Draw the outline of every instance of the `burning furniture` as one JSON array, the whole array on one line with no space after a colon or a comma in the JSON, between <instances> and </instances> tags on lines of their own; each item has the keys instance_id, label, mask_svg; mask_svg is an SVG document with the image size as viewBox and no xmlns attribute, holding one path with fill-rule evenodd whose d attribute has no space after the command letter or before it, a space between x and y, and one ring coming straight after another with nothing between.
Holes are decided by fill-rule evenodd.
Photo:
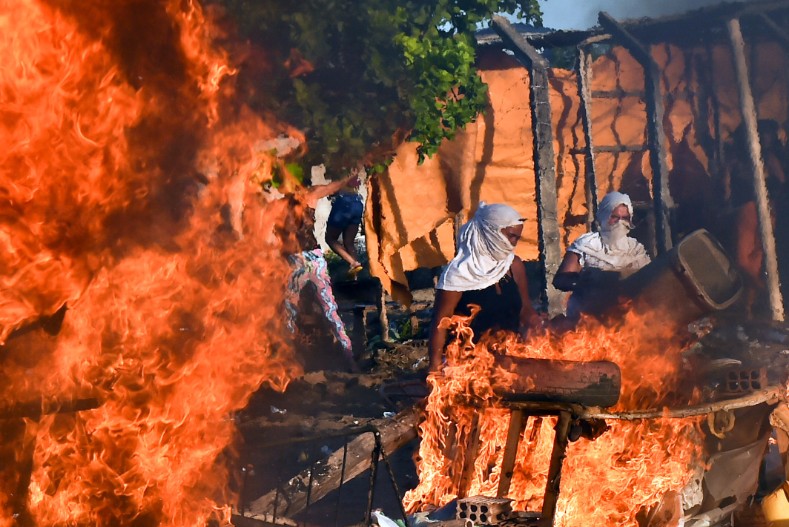
<instances>
[{"instance_id":1,"label":"burning furniture","mask_svg":"<svg viewBox=\"0 0 789 527\"><path fill-rule=\"evenodd\" d=\"M501 466L501 472L496 497L500 501L509 493L516 457L527 419L531 417L539 419L548 416L558 416L548 471L543 505L539 519L545 525L552 525L559 493L562 467L569 438L576 440L583 434L592 439L606 430L601 421L579 419L579 409L588 406L610 407L617 403L621 386L621 374L616 364L604 361L586 362L555 361L535 359L523 359L501 356L497 362L505 370L516 377L513 384L507 391L502 391L500 405L511 411ZM458 486L459 504L458 517L472 519L478 525L495 525L509 518L509 511L500 502L482 497L462 499L467 492L479 447L479 421L472 426L471 435L466 445L467 453ZM481 512L474 512L478 506ZM484 506L488 512L482 512ZM496 513L489 512L498 509Z\"/></svg>"},{"instance_id":2,"label":"burning furniture","mask_svg":"<svg viewBox=\"0 0 789 527\"><path fill-rule=\"evenodd\" d=\"M665 524L712 525L736 510L754 493L770 430L769 417L777 403L786 400L785 369L778 366L774 352L755 355L751 349L737 356L731 336L720 337L728 322L697 321L694 334L688 332L688 323L731 305L741 291L739 277L725 253L707 231L696 231L649 265L607 291L609 313L586 319L575 330L533 338L525 343L499 335L477 343L461 342L451 346L445 378L435 378L426 422L422 427L420 486L407 494L406 503L412 509L424 502L439 506L453 499L469 500L479 495L512 499L514 511L542 510L540 514L515 513L506 520L517 524L568 525L578 522L652 525L661 517ZM486 518L501 521L502 513ZM421 485L423 479L439 489Z\"/></svg>"}]
</instances>

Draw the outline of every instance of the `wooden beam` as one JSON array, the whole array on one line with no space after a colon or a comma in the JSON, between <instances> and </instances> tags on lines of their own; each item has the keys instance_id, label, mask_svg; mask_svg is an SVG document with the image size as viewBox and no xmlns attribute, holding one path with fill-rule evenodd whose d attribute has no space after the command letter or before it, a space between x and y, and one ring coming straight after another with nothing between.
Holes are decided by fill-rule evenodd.
<instances>
[{"instance_id":1,"label":"wooden beam","mask_svg":"<svg viewBox=\"0 0 789 527\"><path fill-rule=\"evenodd\" d=\"M468 497L468 492L474 476L475 468L475 463L479 454L480 446L480 412L476 411L473 416L471 425L467 439L462 446L463 453L462 453L464 461L458 484L454 487L458 489L458 498L464 498Z\"/></svg>"},{"instance_id":2,"label":"wooden beam","mask_svg":"<svg viewBox=\"0 0 789 527\"><path fill-rule=\"evenodd\" d=\"M587 206L587 229L591 230L597 210L598 200L597 196L596 173L594 159L595 148L594 144L591 115L591 99L590 92L592 71L591 66L591 56L586 51L584 46L578 46L577 51L576 63L577 75L577 85L580 103L579 111L582 121L583 129L587 144L584 158L585 166L585 195Z\"/></svg>"},{"instance_id":3,"label":"wooden beam","mask_svg":"<svg viewBox=\"0 0 789 527\"><path fill-rule=\"evenodd\" d=\"M635 152L642 152L648 149L648 146L644 145L594 145L593 148L594 153L612 153ZM574 148L569 150L571 154L584 154L588 152L587 148Z\"/></svg>"},{"instance_id":4,"label":"wooden beam","mask_svg":"<svg viewBox=\"0 0 789 527\"><path fill-rule=\"evenodd\" d=\"M544 271L545 280L543 294L550 316L562 313L562 293L554 287L552 283L562 258L558 220L558 208L555 159L550 101L548 62L512 26L506 19L500 16L493 16L493 27L496 32L513 52L516 59L525 65L530 75L530 99L538 212L538 237L540 249L540 258Z\"/></svg>"},{"instance_id":5,"label":"wooden beam","mask_svg":"<svg viewBox=\"0 0 789 527\"><path fill-rule=\"evenodd\" d=\"M502 461L499 483L496 497L501 498L506 498L509 492L515 464L517 457L517 452L524 426L528 417L522 409L514 409L511 413L506 441Z\"/></svg>"},{"instance_id":6,"label":"wooden beam","mask_svg":"<svg viewBox=\"0 0 789 527\"><path fill-rule=\"evenodd\" d=\"M777 24L763 12L758 14L761 22L765 27L769 28L772 34L781 44L785 48L789 48L789 37L786 33L786 29L781 27Z\"/></svg>"},{"instance_id":7,"label":"wooden beam","mask_svg":"<svg viewBox=\"0 0 789 527\"><path fill-rule=\"evenodd\" d=\"M616 20L605 12L600 12L598 17L600 25L614 36L642 66L644 70L647 119L647 132L651 166L653 174L652 188L656 220L655 231L658 252L663 253L672 248L670 221L670 212L674 207L668 184L668 175L667 154L663 124L664 112L663 99L660 87L660 77L658 68L649 51L626 29Z\"/></svg>"},{"instance_id":8,"label":"wooden beam","mask_svg":"<svg viewBox=\"0 0 789 527\"><path fill-rule=\"evenodd\" d=\"M339 487L340 484L353 479L371 467L372 453L376 445L375 438L371 429L370 433L361 434L349 443L344 474L342 468L344 455L342 447L320 463L319 470L312 471L308 469L289 479L285 489L275 489L246 505L247 516L257 519L270 521L275 510L278 516L293 516L306 508L308 497L310 503L315 503ZM417 429L418 417L421 411L416 406L398 413L394 418L379 420L373 423L373 428L378 430L385 454L390 454L417 437ZM312 481L311 490L307 483Z\"/></svg>"},{"instance_id":9,"label":"wooden beam","mask_svg":"<svg viewBox=\"0 0 789 527\"><path fill-rule=\"evenodd\" d=\"M785 387L781 385L776 385L744 395L738 398L697 405L674 408L664 408L626 412L607 412L599 407L573 408L578 419L610 419L630 421L667 418L682 419L690 417L701 416L721 411L728 411L755 406L761 404L771 405L787 401L787 397Z\"/></svg>"},{"instance_id":10,"label":"wooden beam","mask_svg":"<svg viewBox=\"0 0 789 527\"><path fill-rule=\"evenodd\" d=\"M103 402L99 397L88 397L87 398L75 399L49 400L43 399L39 401L19 403L5 407L0 407L0 420L23 418L37 419L44 415L64 413L75 413L99 408Z\"/></svg>"},{"instance_id":11,"label":"wooden beam","mask_svg":"<svg viewBox=\"0 0 789 527\"><path fill-rule=\"evenodd\" d=\"M629 91L619 88L620 89L608 90L597 90L591 91L591 98L615 99L619 99L627 97L634 97L643 99L645 96L645 92L639 90L633 91Z\"/></svg>"},{"instance_id":12,"label":"wooden beam","mask_svg":"<svg viewBox=\"0 0 789 527\"><path fill-rule=\"evenodd\" d=\"M757 124L757 114L749 81L748 68L745 55L745 44L740 26L739 19L734 18L726 22L733 54L742 116L746 132L746 139L752 167L754 189L767 276L767 285L773 320L784 321L784 311L779 279L776 250L763 162Z\"/></svg>"},{"instance_id":13,"label":"wooden beam","mask_svg":"<svg viewBox=\"0 0 789 527\"><path fill-rule=\"evenodd\" d=\"M553 526L554 522L560 489L561 475L562 468L567 449L569 428L572 420L570 413L566 411L559 412L558 421L555 430L555 436L548 473L548 479L546 487L540 521L539 522L540 527L546 527Z\"/></svg>"}]
</instances>

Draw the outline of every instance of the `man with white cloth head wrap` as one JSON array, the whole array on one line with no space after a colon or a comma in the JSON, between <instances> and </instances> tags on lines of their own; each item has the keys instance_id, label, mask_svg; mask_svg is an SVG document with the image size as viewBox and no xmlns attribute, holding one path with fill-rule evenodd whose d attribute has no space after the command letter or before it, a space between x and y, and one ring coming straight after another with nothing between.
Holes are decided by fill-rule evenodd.
<instances>
[{"instance_id":1,"label":"man with white cloth head wrap","mask_svg":"<svg viewBox=\"0 0 789 527\"><path fill-rule=\"evenodd\" d=\"M628 195L618 192L610 192L601 201L598 207L595 224L598 230L594 232L583 234L570 245L553 281L555 288L565 291L575 291L568 305L568 316L575 317L584 296L588 300L592 291L582 291L584 285L588 286L596 280L592 276L607 276L609 280L613 277L630 274L650 263L650 258L642 244L627 234L632 228L633 205ZM605 271L609 273L591 273L590 270Z\"/></svg>"},{"instance_id":2,"label":"man with white cloth head wrap","mask_svg":"<svg viewBox=\"0 0 789 527\"><path fill-rule=\"evenodd\" d=\"M517 211L505 204L486 204L482 201L473 218L460 229L458 252L443 272L438 282L428 345L432 371L440 368L448 330L440 327L441 320L454 314L469 315L471 311L470 305L476 305L481 308L470 324L475 336L479 338L484 332L497 330L524 331L531 324L542 323L528 298L528 286L523 261L513 253L523 231L523 219Z\"/></svg>"}]
</instances>

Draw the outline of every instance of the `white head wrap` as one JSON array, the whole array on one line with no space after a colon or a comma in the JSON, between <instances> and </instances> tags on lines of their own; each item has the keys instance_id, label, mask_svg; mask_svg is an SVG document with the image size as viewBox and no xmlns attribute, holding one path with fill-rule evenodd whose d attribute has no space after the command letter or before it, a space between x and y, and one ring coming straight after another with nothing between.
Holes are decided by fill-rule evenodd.
<instances>
[{"instance_id":1,"label":"white head wrap","mask_svg":"<svg viewBox=\"0 0 789 527\"><path fill-rule=\"evenodd\" d=\"M606 194L599 204L597 210L596 219L601 229L607 224L611 215L616 208L621 205L626 205L632 220L633 212L633 206L630 197L626 194L614 191Z\"/></svg>"},{"instance_id":2,"label":"white head wrap","mask_svg":"<svg viewBox=\"0 0 789 527\"><path fill-rule=\"evenodd\" d=\"M596 218L601 236L605 245L612 249L625 249L627 246L626 240L628 232L632 229L633 206L630 197L626 194L614 191L607 194L601 201L598 207ZM621 205L625 205L631 218L631 221L619 220L613 224L609 224L609 220L612 213Z\"/></svg>"},{"instance_id":3,"label":"white head wrap","mask_svg":"<svg viewBox=\"0 0 789 527\"><path fill-rule=\"evenodd\" d=\"M598 232L584 234L577 239L568 247L568 251L581 255L581 265L605 270L620 271L628 269L636 270L648 264L650 259L643 246L635 239L628 236L628 232L632 227L633 205L628 195L618 192L610 192L600 202L596 216L596 222L599 228ZM609 226L609 219L616 208L625 204L631 217L631 221L620 220Z\"/></svg>"},{"instance_id":4,"label":"white head wrap","mask_svg":"<svg viewBox=\"0 0 789 527\"><path fill-rule=\"evenodd\" d=\"M453 291L482 290L498 282L507 272L513 261L515 248L501 231L502 228L523 224L523 217L511 207L504 204L486 204L482 201L473 218L460 228L458 252L442 274L437 285L438 289Z\"/></svg>"}]
</instances>

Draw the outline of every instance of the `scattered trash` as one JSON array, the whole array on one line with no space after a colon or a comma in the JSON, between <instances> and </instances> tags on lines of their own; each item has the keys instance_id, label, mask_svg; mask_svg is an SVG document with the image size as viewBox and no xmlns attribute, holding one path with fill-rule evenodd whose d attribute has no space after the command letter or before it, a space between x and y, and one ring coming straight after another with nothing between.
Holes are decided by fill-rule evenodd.
<instances>
[{"instance_id":1,"label":"scattered trash","mask_svg":"<svg viewBox=\"0 0 789 527\"><path fill-rule=\"evenodd\" d=\"M392 418L396 415L395 412L388 411L383 413L383 417L386 418Z\"/></svg>"},{"instance_id":2,"label":"scattered trash","mask_svg":"<svg viewBox=\"0 0 789 527\"><path fill-rule=\"evenodd\" d=\"M287 410L278 408L272 405L271 407L270 405L270 410L272 415L285 415L287 412Z\"/></svg>"},{"instance_id":3,"label":"scattered trash","mask_svg":"<svg viewBox=\"0 0 789 527\"><path fill-rule=\"evenodd\" d=\"M384 515L381 510L377 509L371 512L372 517L378 526L383 527L401 527L398 523Z\"/></svg>"}]
</instances>

